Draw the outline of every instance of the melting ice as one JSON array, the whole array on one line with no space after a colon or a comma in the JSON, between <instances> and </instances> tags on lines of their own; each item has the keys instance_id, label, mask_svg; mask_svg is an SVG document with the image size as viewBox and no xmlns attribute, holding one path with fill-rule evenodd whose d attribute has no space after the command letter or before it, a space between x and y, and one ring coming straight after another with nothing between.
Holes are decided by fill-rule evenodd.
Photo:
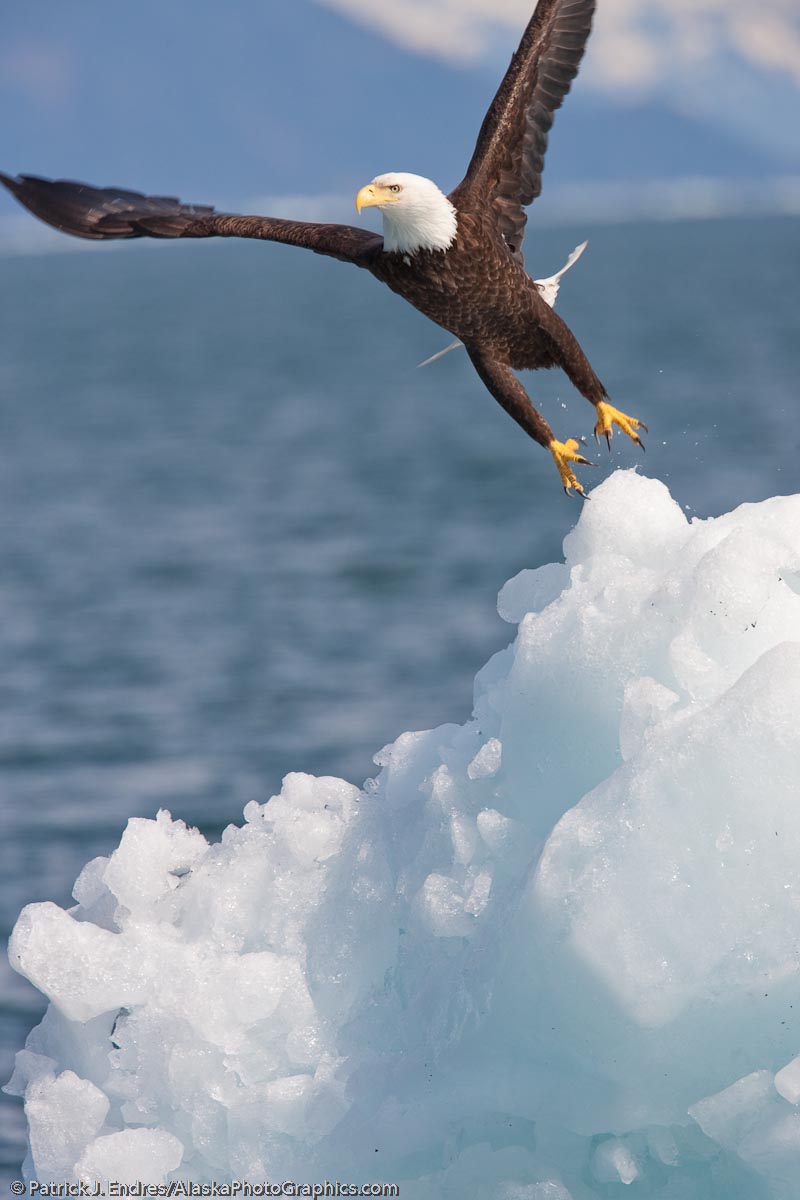
<instances>
[{"instance_id":1,"label":"melting ice","mask_svg":"<svg viewBox=\"0 0 800 1200\"><path fill-rule=\"evenodd\" d=\"M661 483L620 471L594 492L564 546L565 562L522 572L500 592L500 612L519 627L513 644L490 660L476 678L474 715L468 724L403 735L375 758L381 771L362 791L341 780L293 774L265 805L253 802L215 845L168 814L130 821L112 857L89 862L75 884L73 909L38 903L22 911L11 941L11 960L51 1001L20 1055L11 1088L24 1097L30 1136L25 1178L49 1181L281 1180L397 1183L407 1200L455 1197L538 1200L657 1195L666 1200L754 1200L800 1193L800 495L747 505L717 519L688 521Z\"/></svg>"}]
</instances>

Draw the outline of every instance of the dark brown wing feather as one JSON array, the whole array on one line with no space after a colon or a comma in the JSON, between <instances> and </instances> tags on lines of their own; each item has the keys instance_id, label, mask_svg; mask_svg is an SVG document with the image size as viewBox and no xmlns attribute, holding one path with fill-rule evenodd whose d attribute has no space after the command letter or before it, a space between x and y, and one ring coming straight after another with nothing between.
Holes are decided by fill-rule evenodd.
<instances>
[{"instance_id":1,"label":"dark brown wing feather","mask_svg":"<svg viewBox=\"0 0 800 1200\"><path fill-rule=\"evenodd\" d=\"M242 237L293 244L344 261L361 265L382 247L382 237L357 227L291 221L261 216L244 216L216 213L211 206L184 205L176 198L151 196L116 188L97 188L84 184L65 180L52 181L32 176L10 177L0 173L0 180L28 210L45 222L66 233L93 240L126 239L142 237L167 238Z\"/></svg>"},{"instance_id":2,"label":"dark brown wing feather","mask_svg":"<svg viewBox=\"0 0 800 1200\"><path fill-rule=\"evenodd\" d=\"M481 203L490 205L500 230L513 255L522 263L521 247L527 218L524 209L539 195L549 132L555 116L577 73L590 31L596 0L540 0L483 123L466 176L450 197L458 208Z\"/></svg>"}]
</instances>

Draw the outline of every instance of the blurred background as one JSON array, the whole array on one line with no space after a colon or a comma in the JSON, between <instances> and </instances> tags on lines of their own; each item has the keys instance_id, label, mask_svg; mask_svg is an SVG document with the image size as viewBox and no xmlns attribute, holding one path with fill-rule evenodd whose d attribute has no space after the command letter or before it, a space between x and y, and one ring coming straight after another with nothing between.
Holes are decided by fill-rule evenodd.
<instances>
[{"instance_id":1,"label":"blurred background","mask_svg":"<svg viewBox=\"0 0 800 1200\"><path fill-rule=\"evenodd\" d=\"M414 365L451 340L360 271L285 248L247 243L91 245L45 229L0 195L0 918L6 936L24 903L48 899L64 906L83 863L114 848L130 815L153 816L161 804L215 838L250 799L267 800L289 769L366 779L374 752L404 730L467 719L475 670L513 634L495 615L495 592L516 571L555 559L581 505L562 496L552 464L485 393L461 351L418 373ZM793 0L603 0L579 81L555 123L542 197L532 209L524 252L532 275L550 275L585 236L589 251L565 280L558 304L615 400L650 425L646 456L619 438L584 482L631 465L664 481L690 519L797 489L800 456L798 276L800 265L800 15ZM485 111L532 8L532 0L238 0L224 7L201 0L125 5L8 0L0 49L0 168L165 193L227 209L354 221L353 196L375 173L398 169L430 175L447 191L460 180ZM36 992L4 966L0 975L0 1073L4 1078L42 1007ZM592 412L559 373L525 378L558 436L591 435ZM25 1121L16 1102L4 1098L0 1119L0 1183L19 1176Z\"/></svg>"}]
</instances>

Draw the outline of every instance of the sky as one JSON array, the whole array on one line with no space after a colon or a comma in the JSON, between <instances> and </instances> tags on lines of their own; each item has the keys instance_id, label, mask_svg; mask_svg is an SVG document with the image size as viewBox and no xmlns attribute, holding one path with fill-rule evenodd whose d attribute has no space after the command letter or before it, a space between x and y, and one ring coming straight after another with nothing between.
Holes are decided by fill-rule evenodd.
<instances>
[{"instance_id":1,"label":"sky","mask_svg":"<svg viewBox=\"0 0 800 1200\"><path fill-rule=\"evenodd\" d=\"M757 6L750 0L600 0L593 32L593 77L598 86L649 91L669 79L677 64L693 69L728 51L744 62L766 70L784 72L800 84L800 14L794 0L764 0ZM418 52L457 62L479 61L487 52L495 29L519 30L531 14L530 0L318 0L324 4Z\"/></svg>"},{"instance_id":2,"label":"sky","mask_svg":"<svg viewBox=\"0 0 800 1200\"><path fill-rule=\"evenodd\" d=\"M771 129L769 109L782 81L787 95L800 104L800 6L796 0L663 0L600 0L584 74L586 85L600 93L635 103L647 98L658 98L680 111L709 116L742 131L775 138L775 145L797 150L797 107L792 121L781 121ZM482 62L523 27L531 12L531 0L320 0L332 8L401 45L443 61L466 64Z\"/></svg>"},{"instance_id":3,"label":"sky","mask_svg":"<svg viewBox=\"0 0 800 1200\"><path fill-rule=\"evenodd\" d=\"M189 201L315 216L327 211L337 219L360 185L384 170L417 170L450 189L459 180L471 152L479 124L532 9L532 0L280 0L138 0L134 7L100 0L5 0L0 58L0 168L180 195ZM800 4L793 0L599 0L595 29L578 82L557 120L548 156L542 212L573 203L609 213L686 201L713 209L722 201L798 203L800 172ZM13 200L1 197L0 221L15 216Z\"/></svg>"}]
</instances>

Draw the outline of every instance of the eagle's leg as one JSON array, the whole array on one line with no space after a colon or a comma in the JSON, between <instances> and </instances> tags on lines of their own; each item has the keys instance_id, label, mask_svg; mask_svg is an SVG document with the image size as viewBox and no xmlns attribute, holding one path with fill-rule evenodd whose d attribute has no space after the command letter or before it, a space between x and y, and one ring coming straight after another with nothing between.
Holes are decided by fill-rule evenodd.
<instances>
[{"instance_id":1,"label":"eagle's leg","mask_svg":"<svg viewBox=\"0 0 800 1200\"><path fill-rule=\"evenodd\" d=\"M629 416L611 405L606 391L574 335L556 313L552 311L547 316L548 330L551 338L557 349L556 361L564 370L577 390L596 408L597 418L594 430L597 441L602 436L606 438L609 450L615 425L644 450L638 430L648 431L646 425L638 419Z\"/></svg>"},{"instance_id":2,"label":"eagle's leg","mask_svg":"<svg viewBox=\"0 0 800 1200\"><path fill-rule=\"evenodd\" d=\"M647 426L639 420L629 416L614 407L606 401L601 400L596 404L597 414L597 420L594 430L595 438L599 441L600 436L605 436L609 449L613 435L614 424L644 450L644 445L636 431L640 429L648 433Z\"/></svg>"},{"instance_id":3,"label":"eagle's leg","mask_svg":"<svg viewBox=\"0 0 800 1200\"><path fill-rule=\"evenodd\" d=\"M525 431L531 437L551 453L559 473L564 490L567 495L573 490L585 499L586 494L570 464L594 465L579 453L579 444L574 438L562 443L556 439L549 425L536 409L519 381L509 366L490 357L478 347L467 345L467 351L482 381L493 396Z\"/></svg>"}]
</instances>

